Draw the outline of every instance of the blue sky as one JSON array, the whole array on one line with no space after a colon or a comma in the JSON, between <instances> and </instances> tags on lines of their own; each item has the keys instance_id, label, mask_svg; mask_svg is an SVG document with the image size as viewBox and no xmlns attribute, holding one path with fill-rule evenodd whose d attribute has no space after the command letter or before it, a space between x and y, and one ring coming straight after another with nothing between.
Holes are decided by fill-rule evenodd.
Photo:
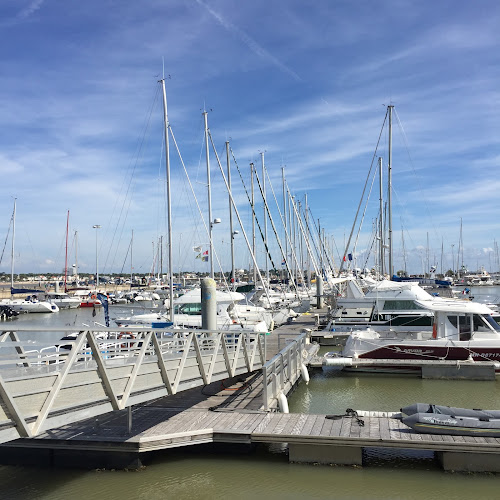
<instances>
[{"instance_id":1,"label":"blue sky","mask_svg":"<svg viewBox=\"0 0 500 500\"><path fill-rule=\"evenodd\" d=\"M16 236L16 271L61 272L64 266L66 215L70 210L70 264L75 261L74 232L78 233L78 264L81 272L95 271L97 223L100 272L130 272L129 244L134 230L133 265L136 272L148 272L153 262L154 244L166 232L162 116L158 87L164 58L170 123L201 207L206 217L206 168L204 154L202 109L208 109L209 126L219 153L224 160L224 142L228 139L247 183L251 160L260 168L260 152L265 152L265 161L274 189L281 204L281 170L284 166L288 185L299 201L307 194L311 210L340 251L350 231L388 103L395 105L393 169L393 217L395 268L402 268L401 246L403 238L411 272L423 271L428 237L430 259L439 265L444 245L444 267L450 268L452 252L457 255L460 223L463 219L464 263L471 269L481 266L495 270L494 241L498 242L500 135L500 4L492 0L460 3L453 1L287 1L171 0L58 2L51 0L4 0L0 5L1 62L0 95L0 175L2 180L0 242L5 240L15 197L17 201ZM208 240L176 152L171 143L175 269L209 269L194 258L193 245L205 245ZM228 200L212 153L213 215L222 219L214 234L217 253L228 269ZM372 193L357 250L361 261L378 209L378 193ZM246 230L250 231L250 215L242 185L233 166L233 187ZM236 266L247 267L249 258L238 226ZM10 241L0 264L0 271L10 272ZM387 163L387 140L384 134L379 152Z\"/></svg>"}]
</instances>

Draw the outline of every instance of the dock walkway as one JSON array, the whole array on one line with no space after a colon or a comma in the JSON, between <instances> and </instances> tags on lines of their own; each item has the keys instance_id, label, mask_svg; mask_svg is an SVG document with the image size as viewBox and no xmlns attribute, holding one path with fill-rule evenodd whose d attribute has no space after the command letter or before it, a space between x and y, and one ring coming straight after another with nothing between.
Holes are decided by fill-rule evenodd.
<instances>
[{"instance_id":1,"label":"dock walkway","mask_svg":"<svg viewBox=\"0 0 500 500\"><path fill-rule=\"evenodd\" d=\"M279 444L288 448L289 461L294 462L362 465L364 448L391 448L429 450L434 452L445 470L482 471L500 472L500 438L494 438L419 434L408 428L390 413L370 412L358 412L364 426L353 416L278 413L273 407L270 412L263 409L264 378L261 369L180 392L48 431L30 439L19 439L0 446L0 460L4 463L14 463L22 458L37 459L56 465L71 465L107 467L136 467L141 465L149 452L203 444L212 445L236 445ZM304 315L300 320L272 332L266 339L267 359L284 347L288 340L300 335L303 330L312 328L315 320L313 315ZM296 384L289 384L289 392Z\"/></svg>"}]
</instances>

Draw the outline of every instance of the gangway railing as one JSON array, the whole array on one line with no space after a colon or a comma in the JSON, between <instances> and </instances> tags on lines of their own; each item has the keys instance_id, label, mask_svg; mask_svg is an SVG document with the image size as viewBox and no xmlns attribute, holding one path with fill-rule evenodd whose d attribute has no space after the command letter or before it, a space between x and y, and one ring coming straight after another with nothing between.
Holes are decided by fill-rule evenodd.
<instances>
[{"instance_id":1,"label":"gangway railing","mask_svg":"<svg viewBox=\"0 0 500 500\"><path fill-rule=\"evenodd\" d=\"M263 375L263 408L267 411L274 407L278 406L280 395L286 395L301 376L305 369L304 361L308 354L306 347L309 341L309 332L304 332L298 337L290 341L283 349L264 365L262 369Z\"/></svg>"},{"instance_id":2,"label":"gangway railing","mask_svg":"<svg viewBox=\"0 0 500 500\"><path fill-rule=\"evenodd\" d=\"M44 342L20 341L19 334L26 331L37 332L32 328L0 328L0 443L23 437L33 437L49 429L116 410L234 376L260 369L265 362L263 337L258 333L227 331L190 330L186 329L167 331L161 329L123 328L94 328L80 330L51 346ZM52 328L51 331L65 333L68 329Z\"/></svg>"}]
</instances>

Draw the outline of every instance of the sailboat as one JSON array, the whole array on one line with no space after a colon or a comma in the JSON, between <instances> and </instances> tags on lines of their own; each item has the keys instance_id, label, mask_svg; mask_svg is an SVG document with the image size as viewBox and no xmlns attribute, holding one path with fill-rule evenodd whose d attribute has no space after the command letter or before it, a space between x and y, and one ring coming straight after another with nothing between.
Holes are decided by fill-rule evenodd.
<instances>
[{"instance_id":1,"label":"sailboat","mask_svg":"<svg viewBox=\"0 0 500 500\"><path fill-rule=\"evenodd\" d=\"M39 290L27 289L22 288L18 289L14 289L14 267L15 227L16 205L16 200L14 200L14 207L11 220L12 224L11 255L11 295L24 294L26 298L22 299L11 298L9 299L2 299L0 302L0 306L7 306L13 311L20 313L50 313L59 311L59 307L52 302L44 300L39 300L38 294L45 292Z\"/></svg>"}]
</instances>

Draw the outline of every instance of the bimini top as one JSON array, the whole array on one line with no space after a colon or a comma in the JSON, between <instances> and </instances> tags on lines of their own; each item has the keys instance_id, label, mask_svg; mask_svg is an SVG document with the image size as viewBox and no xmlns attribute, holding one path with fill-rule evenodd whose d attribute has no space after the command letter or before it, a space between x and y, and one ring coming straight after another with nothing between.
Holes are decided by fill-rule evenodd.
<instances>
[{"instance_id":1,"label":"bimini top","mask_svg":"<svg viewBox=\"0 0 500 500\"><path fill-rule=\"evenodd\" d=\"M441 299L425 300L417 300L415 301L419 306L432 311L452 312L474 314L491 314L493 311L484 304L476 302L456 299L449 299L439 298Z\"/></svg>"}]
</instances>

